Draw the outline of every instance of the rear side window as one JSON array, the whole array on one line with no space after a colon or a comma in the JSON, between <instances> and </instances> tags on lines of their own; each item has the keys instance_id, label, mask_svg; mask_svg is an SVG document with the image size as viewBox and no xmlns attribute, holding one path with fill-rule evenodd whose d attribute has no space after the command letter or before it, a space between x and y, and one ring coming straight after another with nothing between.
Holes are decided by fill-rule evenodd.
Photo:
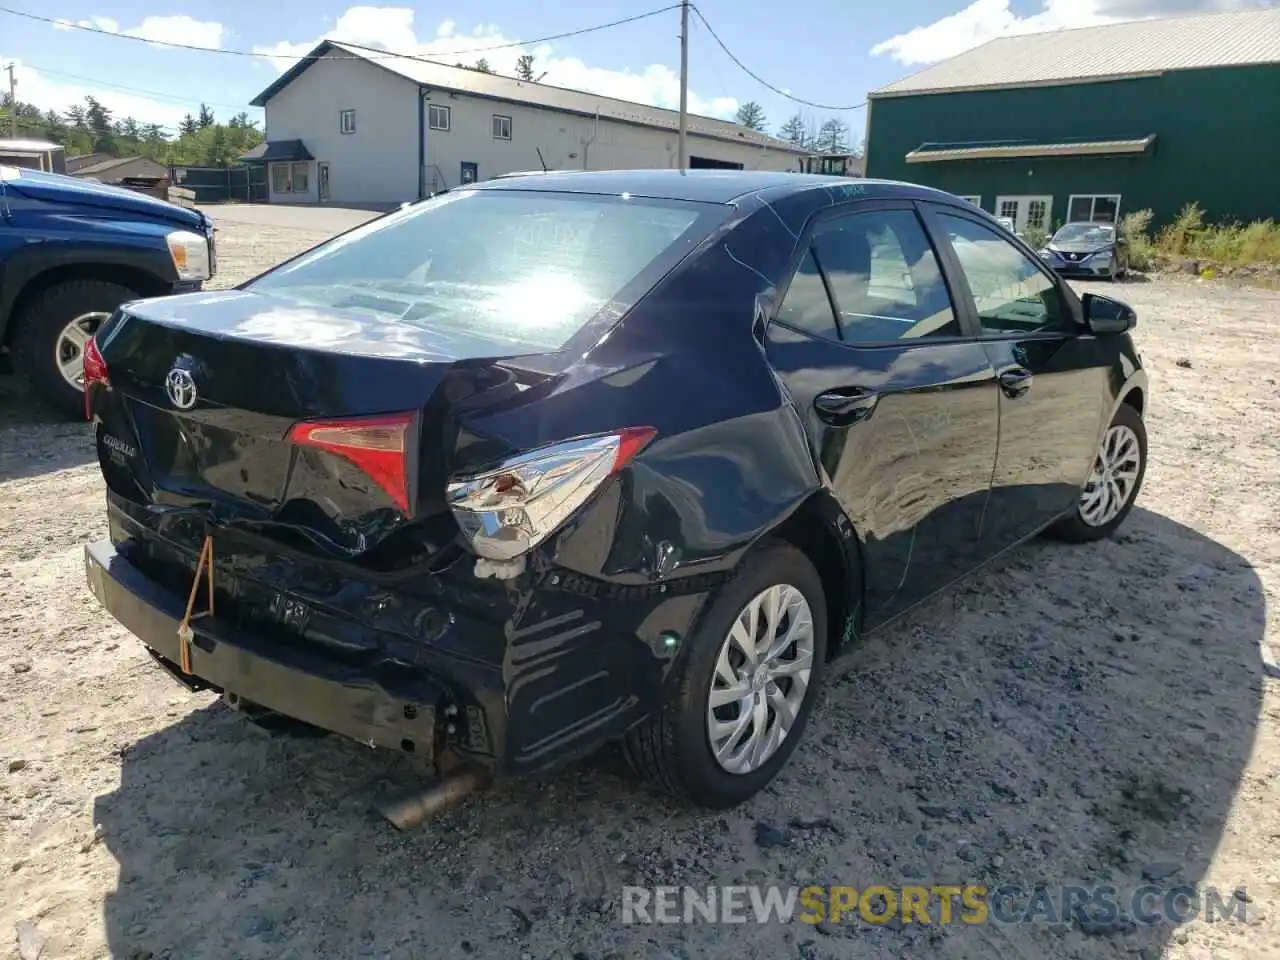
<instances>
[{"instance_id":1,"label":"rear side window","mask_svg":"<svg viewBox=\"0 0 1280 960\"><path fill-rule=\"evenodd\" d=\"M811 249L803 259L778 310L776 319L794 328L813 335L833 340L839 340L840 336L831 302Z\"/></svg>"},{"instance_id":2,"label":"rear side window","mask_svg":"<svg viewBox=\"0 0 1280 960\"><path fill-rule=\"evenodd\" d=\"M612 300L638 297L723 218L727 208L718 205L512 190L479 190L450 193L394 213L340 237L250 283L247 289L323 308L355 310L429 330L496 341L527 352L557 350Z\"/></svg>"},{"instance_id":3,"label":"rear side window","mask_svg":"<svg viewBox=\"0 0 1280 960\"><path fill-rule=\"evenodd\" d=\"M932 247L916 215L907 209L858 213L822 224L814 235L813 246L835 302L845 342L882 342L935 336L959 336L960 329Z\"/></svg>"}]
</instances>

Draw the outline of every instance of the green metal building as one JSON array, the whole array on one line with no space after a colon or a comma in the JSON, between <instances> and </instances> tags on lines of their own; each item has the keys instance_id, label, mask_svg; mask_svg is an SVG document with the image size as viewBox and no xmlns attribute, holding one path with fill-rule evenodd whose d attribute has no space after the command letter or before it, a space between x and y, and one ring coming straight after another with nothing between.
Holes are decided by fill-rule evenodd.
<instances>
[{"instance_id":1,"label":"green metal building","mask_svg":"<svg viewBox=\"0 0 1280 960\"><path fill-rule=\"evenodd\" d=\"M1187 202L1198 201L1209 221L1280 219L1280 6L1240 12L1143 21L997 39L871 93L867 121L867 176L928 184L969 199L993 214L1012 217L1019 230L1049 229L1068 220L1115 220L1134 210L1152 209L1154 227L1172 220Z\"/></svg>"}]
</instances>

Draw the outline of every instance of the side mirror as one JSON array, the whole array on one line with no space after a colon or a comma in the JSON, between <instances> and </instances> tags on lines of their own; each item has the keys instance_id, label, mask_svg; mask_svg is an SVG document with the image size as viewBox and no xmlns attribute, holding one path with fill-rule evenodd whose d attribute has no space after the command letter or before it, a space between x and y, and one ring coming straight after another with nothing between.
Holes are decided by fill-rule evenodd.
<instances>
[{"instance_id":1,"label":"side mirror","mask_svg":"<svg viewBox=\"0 0 1280 960\"><path fill-rule=\"evenodd\" d=\"M1093 334L1114 334L1123 333L1133 329L1137 323L1137 313L1128 305L1118 300L1098 294L1086 293L1082 296L1082 302L1085 324Z\"/></svg>"}]
</instances>

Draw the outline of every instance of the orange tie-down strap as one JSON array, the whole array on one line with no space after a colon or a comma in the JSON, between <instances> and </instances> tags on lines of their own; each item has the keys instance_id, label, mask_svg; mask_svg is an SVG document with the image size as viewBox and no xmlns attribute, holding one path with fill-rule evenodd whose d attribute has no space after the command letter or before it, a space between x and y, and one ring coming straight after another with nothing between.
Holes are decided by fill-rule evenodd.
<instances>
[{"instance_id":1,"label":"orange tie-down strap","mask_svg":"<svg viewBox=\"0 0 1280 960\"><path fill-rule=\"evenodd\" d=\"M191 675L191 647L194 635L190 625L191 621L214 614L214 560L212 535L206 535L198 560L184 615L178 629L180 668L184 674ZM202 572L205 576L207 585L207 606L203 611L193 612L200 585Z\"/></svg>"}]
</instances>

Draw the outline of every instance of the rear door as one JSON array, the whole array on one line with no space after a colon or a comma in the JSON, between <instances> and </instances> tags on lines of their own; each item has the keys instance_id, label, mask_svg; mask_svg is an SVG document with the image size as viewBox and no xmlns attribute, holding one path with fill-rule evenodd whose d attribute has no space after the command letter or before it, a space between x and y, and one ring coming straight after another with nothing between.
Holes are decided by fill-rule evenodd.
<instances>
[{"instance_id":1,"label":"rear door","mask_svg":"<svg viewBox=\"0 0 1280 960\"><path fill-rule=\"evenodd\" d=\"M802 258L767 334L767 354L805 420L815 454L832 489L863 538L868 627L884 620L966 572L979 560L979 532L997 447L998 404L995 374L984 347L966 334L921 221L910 203L863 202L820 220L802 244Z\"/></svg>"},{"instance_id":2,"label":"rear door","mask_svg":"<svg viewBox=\"0 0 1280 960\"><path fill-rule=\"evenodd\" d=\"M1074 298L1064 293L1060 279L991 225L961 209L925 203L923 210L944 258L957 278L956 286L981 328L981 339L999 382L1000 439L990 504L983 532L984 549L993 553L1032 534L1073 505L1090 472L1107 406L1109 366L1096 338L1085 333Z\"/></svg>"}]
</instances>

